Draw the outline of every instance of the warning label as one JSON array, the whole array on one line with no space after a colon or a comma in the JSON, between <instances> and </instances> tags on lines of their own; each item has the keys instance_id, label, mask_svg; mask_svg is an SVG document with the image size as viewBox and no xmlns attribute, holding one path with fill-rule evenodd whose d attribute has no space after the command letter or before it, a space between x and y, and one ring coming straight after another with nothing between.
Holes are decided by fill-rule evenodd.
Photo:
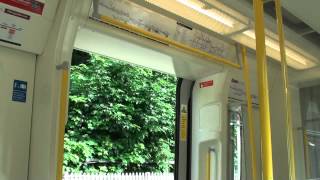
<instances>
[{"instance_id":1,"label":"warning label","mask_svg":"<svg viewBox=\"0 0 320 180\"><path fill-rule=\"evenodd\" d=\"M27 83L26 81L14 80L13 88L12 101L21 102L25 103L26 102L27 94Z\"/></svg>"},{"instance_id":2,"label":"warning label","mask_svg":"<svg viewBox=\"0 0 320 180\"><path fill-rule=\"evenodd\" d=\"M29 22L30 18L32 18L28 15L13 9L11 9L9 5L3 4L0 3L0 43L10 44L11 45L18 46L22 46L23 39L25 34L25 28ZM0 0L1 3L2 0Z\"/></svg>"},{"instance_id":3,"label":"warning label","mask_svg":"<svg viewBox=\"0 0 320 180\"><path fill-rule=\"evenodd\" d=\"M1 22L0 20L0 41L3 42L17 46L21 46L21 43L19 42L20 36L19 36L20 34L24 29L15 24L10 24L5 22Z\"/></svg>"},{"instance_id":4,"label":"warning label","mask_svg":"<svg viewBox=\"0 0 320 180\"><path fill-rule=\"evenodd\" d=\"M34 0L0 0L0 3L3 3L17 8L22 9L29 12L41 15L43 14L43 12L45 4L41 2Z\"/></svg>"},{"instance_id":5,"label":"warning label","mask_svg":"<svg viewBox=\"0 0 320 180\"><path fill-rule=\"evenodd\" d=\"M188 109L187 105L181 105L180 118L180 141L187 141L187 135L188 119Z\"/></svg>"},{"instance_id":6,"label":"warning label","mask_svg":"<svg viewBox=\"0 0 320 180\"><path fill-rule=\"evenodd\" d=\"M200 83L200 88L204 88L213 86L214 85L214 81L212 80L208 80L210 81L205 81Z\"/></svg>"}]
</instances>

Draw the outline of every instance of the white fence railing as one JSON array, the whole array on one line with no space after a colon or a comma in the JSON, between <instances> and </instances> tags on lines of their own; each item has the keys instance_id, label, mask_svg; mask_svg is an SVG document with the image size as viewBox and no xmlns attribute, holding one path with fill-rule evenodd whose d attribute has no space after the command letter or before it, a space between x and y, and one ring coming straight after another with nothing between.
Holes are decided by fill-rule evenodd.
<instances>
[{"instance_id":1,"label":"white fence railing","mask_svg":"<svg viewBox=\"0 0 320 180\"><path fill-rule=\"evenodd\" d=\"M96 174L68 174L64 175L64 180L174 180L174 174L172 173L124 173L120 174L108 174L104 175Z\"/></svg>"}]
</instances>

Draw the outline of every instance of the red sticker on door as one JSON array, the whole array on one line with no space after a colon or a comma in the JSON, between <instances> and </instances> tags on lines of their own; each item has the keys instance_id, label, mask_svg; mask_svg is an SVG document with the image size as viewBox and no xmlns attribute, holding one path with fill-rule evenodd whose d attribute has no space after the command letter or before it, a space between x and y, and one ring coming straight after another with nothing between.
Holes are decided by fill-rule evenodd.
<instances>
[{"instance_id":1,"label":"red sticker on door","mask_svg":"<svg viewBox=\"0 0 320 180\"><path fill-rule=\"evenodd\" d=\"M210 81L205 81L200 83L200 88L204 88L213 86L214 85L214 81L212 80L208 80Z\"/></svg>"},{"instance_id":2,"label":"red sticker on door","mask_svg":"<svg viewBox=\"0 0 320 180\"><path fill-rule=\"evenodd\" d=\"M0 0L0 3L4 3L14 7L22 9L36 14L42 15L43 13L44 8L45 4L41 2L34 0Z\"/></svg>"}]
</instances>

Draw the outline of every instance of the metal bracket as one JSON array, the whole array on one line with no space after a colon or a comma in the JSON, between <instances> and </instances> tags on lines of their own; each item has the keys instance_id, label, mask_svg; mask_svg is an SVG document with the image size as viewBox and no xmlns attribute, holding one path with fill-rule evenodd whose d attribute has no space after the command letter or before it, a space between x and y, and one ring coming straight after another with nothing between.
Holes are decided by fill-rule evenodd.
<instances>
[{"instance_id":1,"label":"metal bracket","mask_svg":"<svg viewBox=\"0 0 320 180\"><path fill-rule=\"evenodd\" d=\"M208 2L206 1L208 0L198 0L201 2L205 5L203 8L203 9L208 10L208 9L212 9L215 7L213 5Z\"/></svg>"},{"instance_id":2,"label":"metal bracket","mask_svg":"<svg viewBox=\"0 0 320 180\"><path fill-rule=\"evenodd\" d=\"M216 152L216 149L212 147L210 147L209 150L209 152Z\"/></svg>"},{"instance_id":3,"label":"metal bracket","mask_svg":"<svg viewBox=\"0 0 320 180\"><path fill-rule=\"evenodd\" d=\"M296 129L299 131L304 131L306 129L303 127L297 127Z\"/></svg>"},{"instance_id":4,"label":"metal bracket","mask_svg":"<svg viewBox=\"0 0 320 180\"><path fill-rule=\"evenodd\" d=\"M225 35L228 37L230 37L234 35L239 34L251 29L251 27L249 26L246 27L241 29L237 31L236 31Z\"/></svg>"},{"instance_id":5,"label":"metal bracket","mask_svg":"<svg viewBox=\"0 0 320 180\"><path fill-rule=\"evenodd\" d=\"M56 69L59 70L66 70L70 69L70 65L69 62L65 61L61 64L56 66Z\"/></svg>"},{"instance_id":6,"label":"metal bracket","mask_svg":"<svg viewBox=\"0 0 320 180\"><path fill-rule=\"evenodd\" d=\"M253 29L253 25L252 21L249 21L249 22L246 27L243 28L237 31L236 31L225 35L228 37L230 37L237 34L242 33L246 31L251 29L252 27Z\"/></svg>"},{"instance_id":7,"label":"metal bracket","mask_svg":"<svg viewBox=\"0 0 320 180\"><path fill-rule=\"evenodd\" d=\"M95 18L100 19L99 8L100 0L93 0L93 15L92 13L93 18Z\"/></svg>"}]
</instances>

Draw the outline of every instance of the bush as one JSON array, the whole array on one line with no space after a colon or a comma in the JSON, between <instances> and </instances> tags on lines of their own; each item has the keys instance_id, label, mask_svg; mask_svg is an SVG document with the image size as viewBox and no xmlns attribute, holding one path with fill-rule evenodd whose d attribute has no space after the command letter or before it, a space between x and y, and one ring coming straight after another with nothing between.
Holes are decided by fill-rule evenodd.
<instances>
[{"instance_id":1,"label":"bush","mask_svg":"<svg viewBox=\"0 0 320 180\"><path fill-rule=\"evenodd\" d=\"M153 71L149 69L138 67L97 55L91 55L90 60L86 64L82 63L71 67L71 80L69 112L69 119L66 127L65 142L65 148L64 171L69 173L74 172L104 172L108 173L125 172L165 172L172 171L172 165L170 162L174 161L175 104L176 78L168 75Z\"/></svg>"}]
</instances>

